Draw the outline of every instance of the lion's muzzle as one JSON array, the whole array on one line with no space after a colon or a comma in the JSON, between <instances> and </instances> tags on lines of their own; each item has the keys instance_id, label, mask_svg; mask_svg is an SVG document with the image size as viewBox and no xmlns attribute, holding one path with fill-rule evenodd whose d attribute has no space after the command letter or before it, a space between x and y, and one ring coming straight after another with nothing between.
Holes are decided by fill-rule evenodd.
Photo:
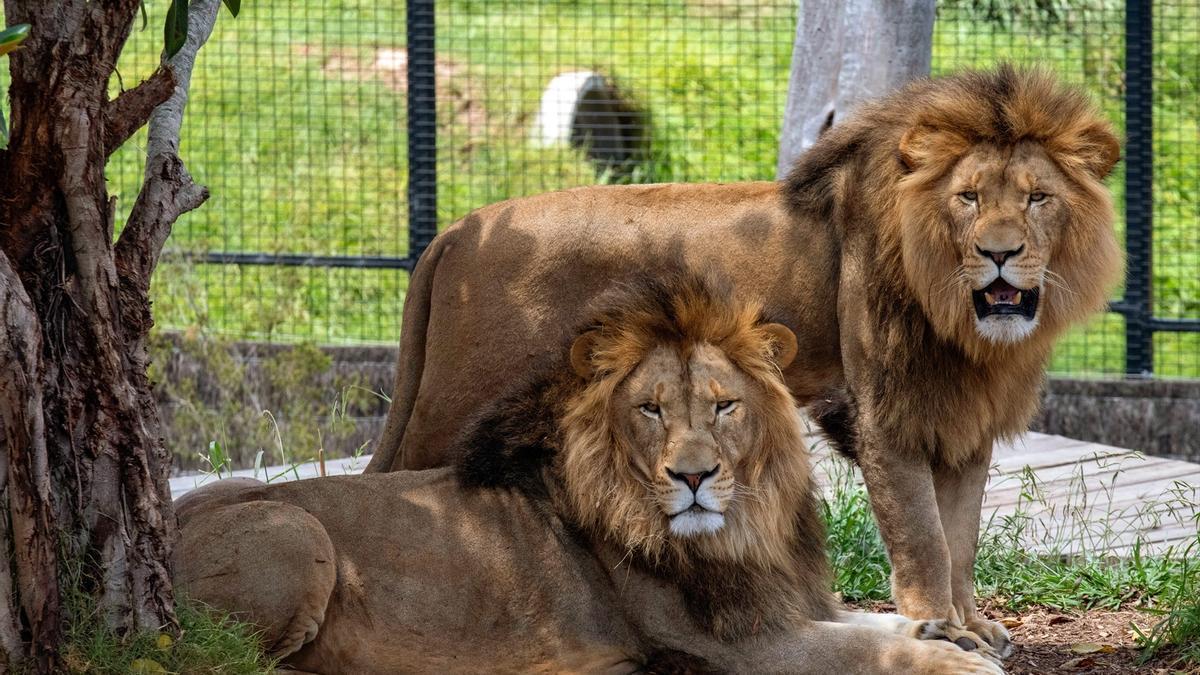
<instances>
[{"instance_id":1,"label":"lion's muzzle","mask_svg":"<svg viewBox=\"0 0 1200 675\"><path fill-rule=\"evenodd\" d=\"M1040 294L1040 288L1018 289L1002 277L998 278L982 289L972 291L972 298L977 318L982 320L990 316L1019 316L1030 321L1036 316Z\"/></svg>"}]
</instances>

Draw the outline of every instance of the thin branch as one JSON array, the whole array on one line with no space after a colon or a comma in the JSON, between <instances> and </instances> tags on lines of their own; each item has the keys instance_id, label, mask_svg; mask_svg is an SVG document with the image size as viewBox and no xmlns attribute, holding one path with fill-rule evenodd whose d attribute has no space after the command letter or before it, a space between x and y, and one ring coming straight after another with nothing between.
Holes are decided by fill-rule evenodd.
<instances>
[{"instance_id":1,"label":"thin branch","mask_svg":"<svg viewBox=\"0 0 1200 675\"><path fill-rule=\"evenodd\" d=\"M221 0L194 0L189 6L189 37L182 49L164 64L174 72L175 86L173 94L150 115L145 177L142 189L116 247L117 264L124 284L135 283L137 292L145 292L162 249L174 223L181 215L198 207L208 198L207 189L194 183L178 154L181 128L197 53L210 36L220 8Z\"/></svg>"},{"instance_id":2,"label":"thin branch","mask_svg":"<svg viewBox=\"0 0 1200 675\"><path fill-rule=\"evenodd\" d=\"M107 103L104 108L105 136L105 156L109 156L125 143L134 133L148 122L155 109L170 98L175 90L175 77L171 68L161 67L148 78L133 88L124 91L115 99Z\"/></svg>"}]
</instances>

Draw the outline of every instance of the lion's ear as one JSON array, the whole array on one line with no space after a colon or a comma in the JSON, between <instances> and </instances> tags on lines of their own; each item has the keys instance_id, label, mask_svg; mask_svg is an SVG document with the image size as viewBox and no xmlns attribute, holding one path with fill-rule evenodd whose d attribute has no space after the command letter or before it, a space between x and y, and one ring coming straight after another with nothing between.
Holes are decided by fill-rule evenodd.
<instances>
[{"instance_id":1,"label":"lion's ear","mask_svg":"<svg viewBox=\"0 0 1200 675\"><path fill-rule=\"evenodd\" d=\"M1120 158L1120 142L1107 123L1097 122L1089 125L1055 143L1057 152L1057 158L1060 162L1079 168L1099 180L1108 176Z\"/></svg>"},{"instance_id":2,"label":"lion's ear","mask_svg":"<svg viewBox=\"0 0 1200 675\"><path fill-rule=\"evenodd\" d=\"M798 350L798 341L793 331L783 324L775 323L769 323L761 326L762 330L770 336L774 346L773 360L781 370L785 369L796 357Z\"/></svg>"},{"instance_id":3,"label":"lion's ear","mask_svg":"<svg viewBox=\"0 0 1200 675\"><path fill-rule=\"evenodd\" d=\"M966 139L959 134L925 125L918 125L905 132L900 141L898 148L899 157L906 168L910 171L915 171L931 166L945 167L959 158L970 148Z\"/></svg>"},{"instance_id":4,"label":"lion's ear","mask_svg":"<svg viewBox=\"0 0 1200 675\"><path fill-rule=\"evenodd\" d=\"M570 351L570 361L573 369L579 376L585 379L591 379L595 371L592 361L593 352L599 335L599 330L590 330L578 336L573 342Z\"/></svg>"}]
</instances>

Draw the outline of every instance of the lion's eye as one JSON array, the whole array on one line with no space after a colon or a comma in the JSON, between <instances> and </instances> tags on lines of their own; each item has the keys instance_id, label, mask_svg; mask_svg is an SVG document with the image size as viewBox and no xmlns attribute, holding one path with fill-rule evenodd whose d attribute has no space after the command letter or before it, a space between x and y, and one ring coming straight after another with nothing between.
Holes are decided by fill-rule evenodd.
<instances>
[{"instance_id":1,"label":"lion's eye","mask_svg":"<svg viewBox=\"0 0 1200 675\"><path fill-rule=\"evenodd\" d=\"M639 409L642 414L653 419L659 419L661 414L659 406L651 402L640 404Z\"/></svg>"},{"instance_id":2,"label":"lion's eye","mask_svg":"<svg viewBox=\"0 0 1200 675\"><path fill-rule=\"evenodd\" d=\"M717 415L726 415L732 412L736 409L738 401L736 400L724 400L716 403L715 408Z\"/></svg>"},{"instance_id":3,"label":"lion's eye","mask_svg":"<svg viewBox=\"0 0 1200 675\"><path fill-rule=\"evenodd\" d=\"M978 199L978 194L973 191L965 191L958 194L958 196L964 203L971 204L975 204Z\"/></svg>"},{"instance_id":4,"label":"lion's eye","mask_svg":"<svg viewBox=\"0 0 1200 675\"><path fill-rule=\"evenodd\" d=\"M1029 195L1029 201L1031 204L1035 204L1043 202L1047 199L1048 195L1046 193L1038 192L1034 192Z\"/></svg>"}]
</instances>

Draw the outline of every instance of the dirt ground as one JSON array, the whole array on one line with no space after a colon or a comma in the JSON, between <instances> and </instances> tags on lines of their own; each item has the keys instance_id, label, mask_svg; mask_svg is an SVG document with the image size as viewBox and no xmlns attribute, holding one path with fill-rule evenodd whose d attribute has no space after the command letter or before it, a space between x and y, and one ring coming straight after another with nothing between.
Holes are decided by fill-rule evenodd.
<instances>
[{"instance_id":1,"label":"dirt ground","mask_svg":"<svg viewBox=\"0 0 1200 675\"><path fill-rule=\"evenodd\" d=\"M1157 621L1155 616L1134 610L1090 610L1086 612L1063 612L1032 607L1019 613L990 607L983 610L986 615L1008 626L1016 646L1015 653L1005 660L1005 670L1011 675L1038 675L1064 673L1079 675L1111 675L1115 674L1164 675L1179 673L1200 675L1200 666L1188 669L1168 668L1169 659L1138 665L1139 650L1130 625L1135 624L1146 632ZM883 603L865 608L875 611L894 611L894 605Z\"/></svg>"}]
</instances>

